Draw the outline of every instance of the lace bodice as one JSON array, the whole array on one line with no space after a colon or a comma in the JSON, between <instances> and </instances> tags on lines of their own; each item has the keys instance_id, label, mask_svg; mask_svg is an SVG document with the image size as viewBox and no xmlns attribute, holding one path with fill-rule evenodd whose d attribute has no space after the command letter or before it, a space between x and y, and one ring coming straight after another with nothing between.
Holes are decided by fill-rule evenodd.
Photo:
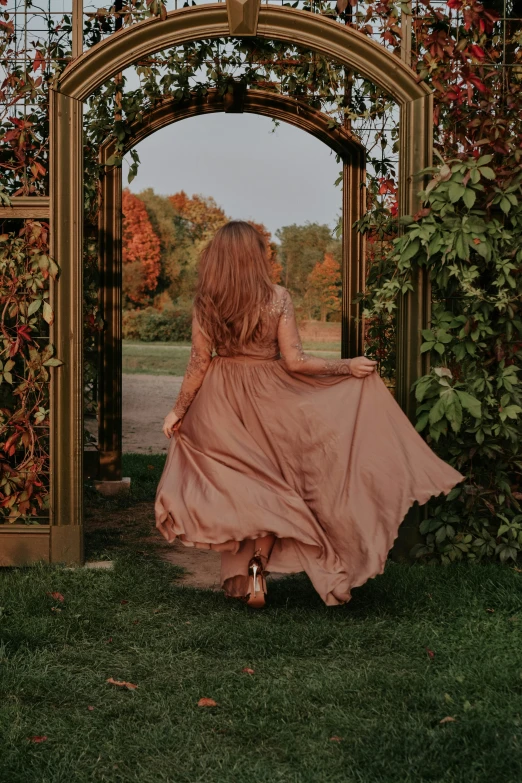
<instances>
[{"instance_id":1,"label":"lace bodice","mask_svg":"<svg viewBox=\"0 0 522 783\"><path fill-rule=\"evenodd\" d=\"M245 346L242 355L269 359L281 358L288 371L312 375L350 375L350 359L323 359L304 352L299 334L292 300L288 290L280 286L274 286L274 297L271 303L266 307L262 316L266 321L262 330L262 337ZM194 316L192 324L192 345L190 358L179 395L174 406L174 412L181 418L184 414L197 394L212 359L212 348L200 330L197 320ZM216 351L217 356L225 356L229 355L224 348L217 346Z\"/></svg>"}]
</instances>

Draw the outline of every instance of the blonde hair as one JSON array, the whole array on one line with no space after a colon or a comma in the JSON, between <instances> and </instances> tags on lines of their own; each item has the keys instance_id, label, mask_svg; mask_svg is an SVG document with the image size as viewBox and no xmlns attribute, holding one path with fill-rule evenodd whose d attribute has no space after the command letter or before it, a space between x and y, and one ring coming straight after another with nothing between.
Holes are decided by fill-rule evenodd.
<instances>
[{"instance_id":1,"label":"blonde hair","mask_svg":"<svg viewBox=\"0 0 522 783\"><path fill-rule=\"evenodd\" d=\"M271 268L265 238L249 223L242 221L230 221L218 230L213 238L202 251L200 258L197 288L194 303L194 311L200 327L214 348L223 347L230 354L239 353L244 346L261 335L263 331L262 310L272 299L274 290L271 280Z\"/></svg>"}]
</instances>

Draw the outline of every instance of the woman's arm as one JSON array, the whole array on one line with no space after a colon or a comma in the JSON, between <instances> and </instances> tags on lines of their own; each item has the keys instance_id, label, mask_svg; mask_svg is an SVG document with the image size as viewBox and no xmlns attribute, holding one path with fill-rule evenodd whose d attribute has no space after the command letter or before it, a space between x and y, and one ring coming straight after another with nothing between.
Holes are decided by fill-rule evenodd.
<instances>
[{"instance_id":1,"label":"woman's arm","mask_svg":"<svg viewBox=\"0 0 522 783\"><path fill-rule=\"evenodd\" d=\"M172 410L165 419L163 427L165 433L169 438L173 427L184 415L197 394L212 360L212 349L202 332L194 314L192 321L192 344L190 357L179 393Z\"/></svg>"},{"instance_id":2,"label":"woman's arm","mask_svg":"<svg viewBox=\"0 0 522 783\"><path fill-rule=\"evenodd\" d=\"M309 375L352 375L359 378L365 377L371 373L378 362L362 357L357 357L349 359L325 359L305 353L303 349L298 329L291 297L287 290L283 289L281 304L281 312L278 325L278 342L281 355L288 370Z\"/></svg>"}]
</instances>

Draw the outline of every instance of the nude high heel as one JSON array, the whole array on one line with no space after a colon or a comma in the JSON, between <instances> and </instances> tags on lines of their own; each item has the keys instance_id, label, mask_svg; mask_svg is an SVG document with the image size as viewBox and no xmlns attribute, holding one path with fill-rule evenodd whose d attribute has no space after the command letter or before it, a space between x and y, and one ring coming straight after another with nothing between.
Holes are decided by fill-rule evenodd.
<instances>
[{"instance_id":1,"label":"nude high heel","mask_svg":"<svg viewBox=\"0 0 522 783\"><path fill-rule=\"evenodd\" d=\"M249 562L248 567L248 573L249 577L248 586L248 596L247 605L256 608L262 608L265 604L265 598L267 591L265 573L261 557L269 558L265 556L255 553Z\"/></svg>"}]
</instances>

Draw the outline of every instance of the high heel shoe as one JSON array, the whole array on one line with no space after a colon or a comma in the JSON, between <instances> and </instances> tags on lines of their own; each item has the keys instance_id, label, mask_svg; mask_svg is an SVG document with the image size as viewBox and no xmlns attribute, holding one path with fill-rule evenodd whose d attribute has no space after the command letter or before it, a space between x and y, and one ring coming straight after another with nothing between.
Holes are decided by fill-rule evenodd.
<instances>
[{"instance_id":1,"label":"high heel shoe","mask_svg":"<svg viewBox=\"0 0 522 783\"><path fill-rule=\"evenodd\" d=\"M249 577L248 586L248 596L247 605L256 608L262 608L265 604L265 598L267 591L265 573L261 557L269 558L260 554L255 553L249 562L248 567L248 573Z\"/></svg>"}]
</instances>

